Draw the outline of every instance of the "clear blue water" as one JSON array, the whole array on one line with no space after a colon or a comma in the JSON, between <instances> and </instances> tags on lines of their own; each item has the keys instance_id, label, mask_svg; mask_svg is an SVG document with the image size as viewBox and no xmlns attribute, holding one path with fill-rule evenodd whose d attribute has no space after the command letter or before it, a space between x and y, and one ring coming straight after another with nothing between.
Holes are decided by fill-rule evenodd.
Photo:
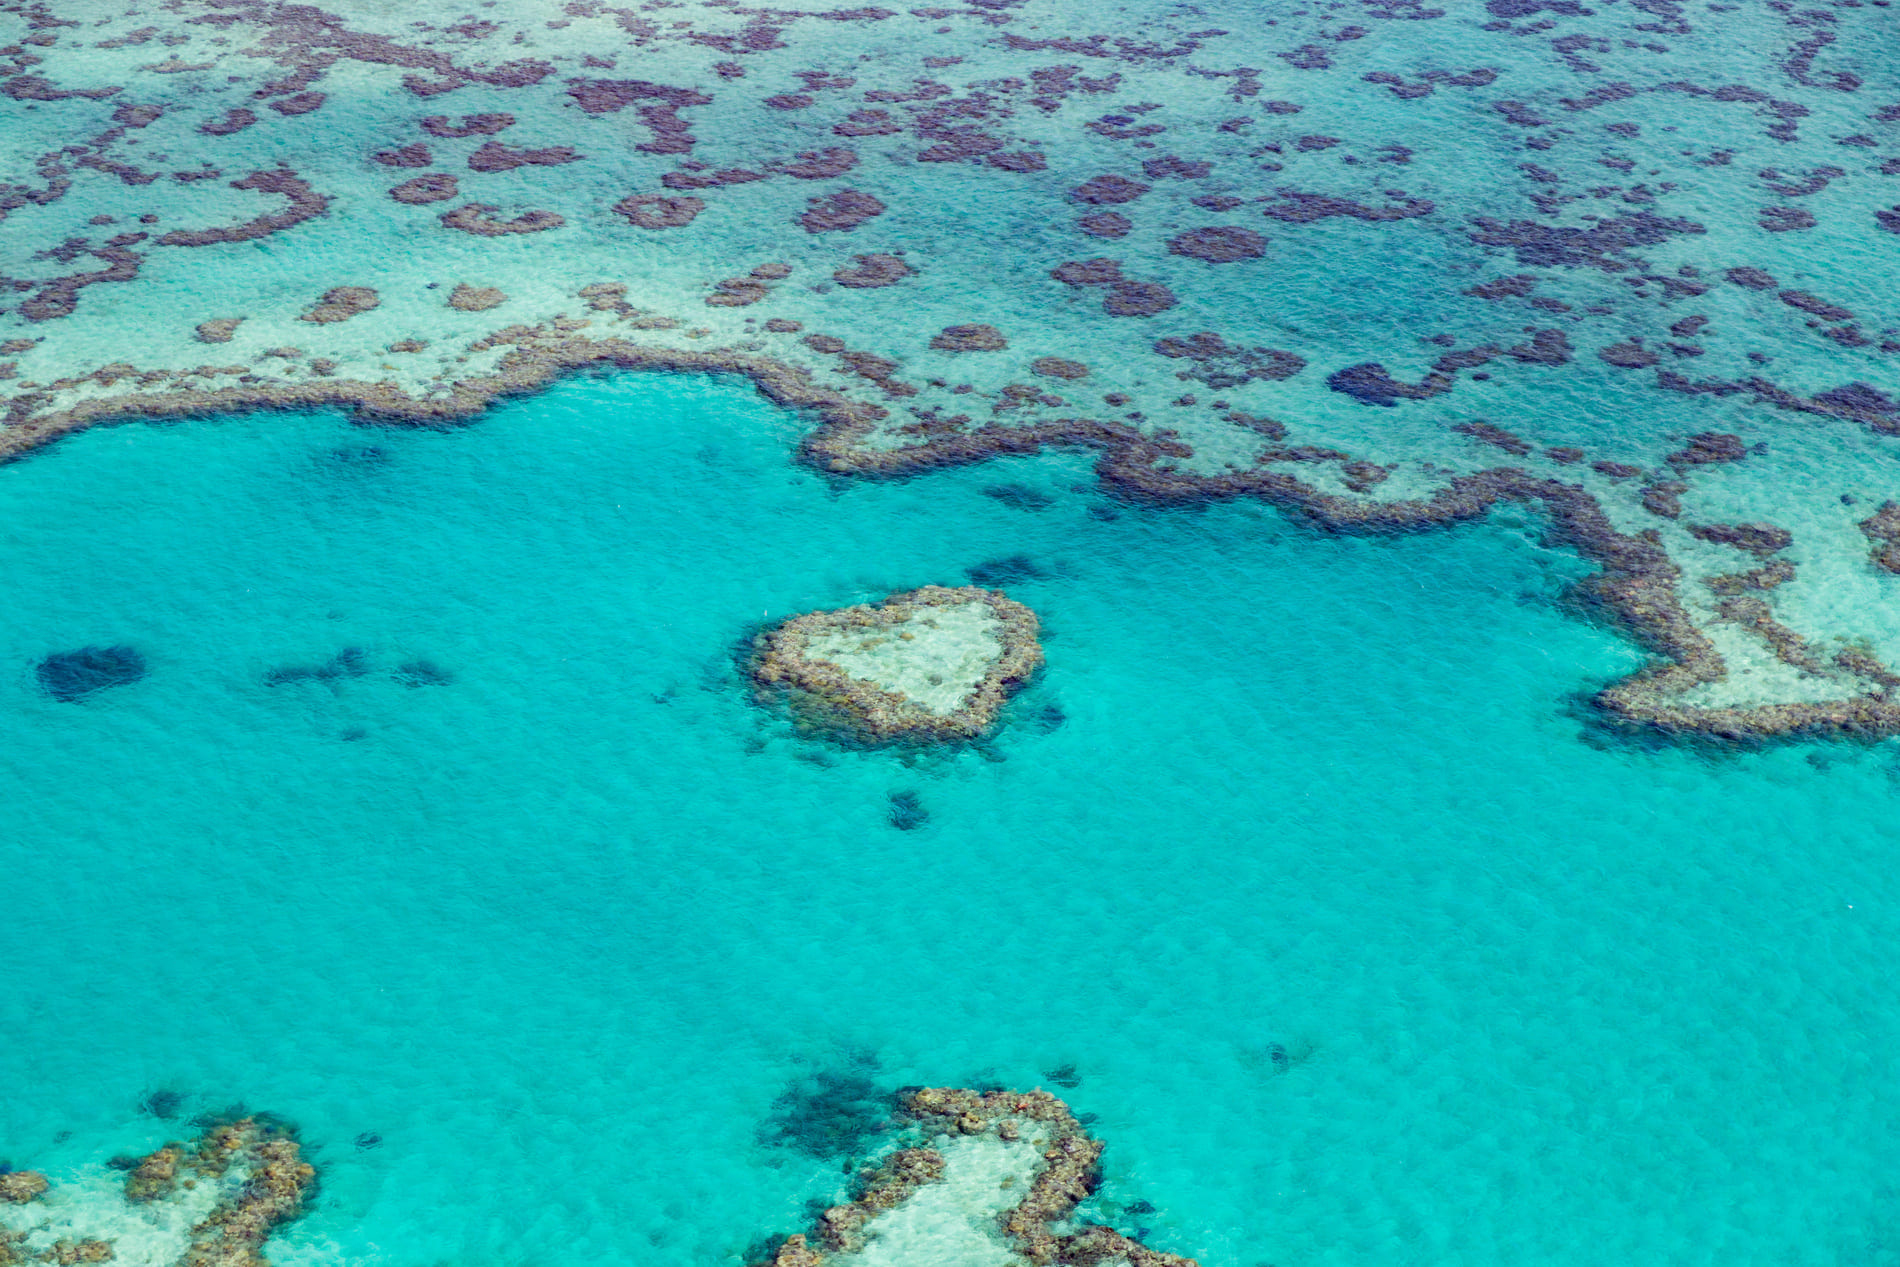
<instances>
[{"instance_id":1,"label":"clear blue water","mask_svg":"<svg viewBox=\"0 0 1900 1267\"><path fill-rule=\"evenodd\" d=\"M1637 662L1615 635L1564 617L1556 600L1576 561L1541 547L1529 517L1403 540L1333 540L1251 504L1167 512L1113 507L1070 455L885 483L832 485L788 460L801 424L738 386L684 377L579 378L455 431L369 430L325 414L96 430L0 472L0 893L0 1157L54 1173L181 1131L136 1113L153 1088L276 1110L298 1121L324 1177L320 1202L270 1250L277 1264L731 1263L838 1187L841 1164L760 1138L778 1094L811 1070L868 1068L879 1082L1047 1084L1042 1071L1073 1061L1083 1081L1066 1095L1110 1141L1102 1213L1145 1199L1151 1244L1227 1264L1850 1264L1900 1262L1894 1080L1900 1025L1887 971L1896 928L1892 749L1796 746L1722 756L1586 742L1573 699ZM808 744L748 699L733 650L762 617L877 597L1021 553L1048 573L1008 588L1044 616L1049 664L989 751L908 761ZM32 666L48 652L118 642L144 650L149 676L74 705L39 693ZM320 665L353 646L366 673L267 685L273 669ZM932 815L920 831L892 829L887 796L910 789ZM1008 480L1055 495L1039 513L982 492ZM453 681L406 687L391 674L421 659Z\"/></svg>"}]
</instances>

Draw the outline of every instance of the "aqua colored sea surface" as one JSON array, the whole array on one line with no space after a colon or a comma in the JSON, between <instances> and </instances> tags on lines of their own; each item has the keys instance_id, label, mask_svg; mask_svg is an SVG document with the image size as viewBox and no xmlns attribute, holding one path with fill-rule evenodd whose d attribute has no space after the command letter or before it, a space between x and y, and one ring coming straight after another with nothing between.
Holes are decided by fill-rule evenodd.
<instances>
[{"instance_id":1,"label":"aqua colored sea surface","mask_svg":"<svg viewBox=\"0 0 1900 1267\"><path fill-rule=\"evenodd\" d=\"M52 1174L181 1133L137 1108L158 1089L211 1109L237 1100L296 1120L323 1180L314 1211L271 1245L273 1263L481 1267L577 1263L734 1264L840 1190L843 1168L773 1107L800 1078L1026 1087L1073 1063L1081 1082L1061 1092L1110 1144L1096 1215L1213 1267L1428 1264L1870 1264L1900 1262L1895 766L1891 747L1793 746L1718 755L1597 738L1576 700L1641 661L1629 643L1564 613L1560 595L1584 566L1544 545L1531 514L1411 539L1333 539L1256 504L1156 511L1108 501L1080 455L993 464L890 483L831 483L791 461L804 422L727 382L624 375L572 380L450 431L363 428L334 415L274 415L93 430L0 471L0 971L0 1134L5 1158ZM987 749L913 760L810 742L751 698L736 657L761 621L940 581L1019 555L1008 590L1043 616L1048 664ZM147 677L71 703L44 694L33 669L50 652L124 643L145 653ZM930 819L914 831L891 825L891 794L915 792Z\"/></svg>"}]
</instances>

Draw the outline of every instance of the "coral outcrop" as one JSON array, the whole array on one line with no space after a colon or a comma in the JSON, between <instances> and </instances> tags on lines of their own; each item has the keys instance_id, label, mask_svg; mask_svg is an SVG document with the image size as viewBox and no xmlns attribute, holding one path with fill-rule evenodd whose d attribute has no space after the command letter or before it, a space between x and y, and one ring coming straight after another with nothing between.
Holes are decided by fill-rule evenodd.
<instances>
[{"instance_id":1,"label":"coral outcrop","mask_svg":"<svg viewBox=\"0 0 1900 1267\"><path fill-rule=\"evenodd\" d=\"M972 739L990 728L1006 699L1042 664L1038 620L1031 610L996 591L973 587L930 586L888 596L883 602L801 615L756 637L747 669L764 697L787 696L802 727L862 742L940 742Z\"/></svg>"},{"instance_id":2,"label":"coral outcrop","mask_svg":"<svg viewBox=\"0 0 1900 1267\"><path fill-rule=\"evenodd\" d=\"M1045 1091L1018 1092L923 1088L903 1096L900 1121L919 1144L894 1151L860 1177L852 1200L826 1209L812 1231L786 1237L768 1260L769 1267L842 1267L878 1237L881 1219L924 1194L946 1177L946 1154L956 1147L987 1146L999 1149L1027 1140L1031 1148L1021 1199L995 1216L992 1235L1022 1260L1040 1267L1088 1267L1118 1263L1133 1267L1195 1267L1195 1260L1155 1250L1111 1228L1075 1219L1076 1207L1099 1185L1103 1142L1089 1136L1064 1102Z\"/></svg>"},{"instance_id":3,"label":"coral outcrop","mask_svg":"<svg viewBox=\"0 0 1900 1267\"><path fill-rule=\"evenodd\" d=\"M141 1158L112 1163L129 1168L121 1192L125 1205L149 1212L142 1217L151 1229L152 1243L141 1246L140 1261L170 1262L174 1267L268 1267L261 1250L275 1229L298 1217L316 1180L316 1169L304 1160L293 1129L263 1116L242 1116L209 1124L195 1141L167 1143ZM93 1221L123 1225L123 1212L67 1203L37 1219L13 1218L14 1227L0 1226L0 1264L47 1263L62 1266L110 1261L117 1256L112 1238L74 1237L72 1227ZM38 1199L50 1189L44 1176L28 1171L0 1173L0 1200L24 1206L28 1213L48 1204ZM95 1190L75 1184L74 1192Z\"/></svg>"}]
</instances>

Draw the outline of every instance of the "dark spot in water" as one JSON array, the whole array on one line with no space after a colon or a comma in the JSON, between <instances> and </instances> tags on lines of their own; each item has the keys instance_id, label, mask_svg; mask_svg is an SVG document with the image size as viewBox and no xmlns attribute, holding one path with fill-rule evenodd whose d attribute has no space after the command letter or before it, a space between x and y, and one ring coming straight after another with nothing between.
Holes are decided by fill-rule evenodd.
<instances>
[{"instance_id":1,"label":"dark spot in water","mask_svg":"<svg viewBox=\"0 0 1900 1267\"><path fill-rule=\"evenodd\" d=\"M357 1149L366 1151L379 1147L383 1141L381 1135L371 1132L364 1132L355 1137L354 1144Z\"/></svg>"},{"instance_id":2,"label":"dark spot in water","mask_svg":"<svg viewBox=\"0 0 1900 1267\"><path fill-rule=\"evenodd\" d=\"M1028 719L1032 727L1042 733L1049 733L1061 727L1067 720L1066 713L1056 704L1045 704L1031 713Z\"/></svg>"},{"instance_id":3,"label":"dark spot in water","mask_svg":"<svg viewBox=\"0 0 1900 1267\"><path fill-rule=\"evenodd\" d=\"M794 1079L774 1101L772 1111L759 1131L762 1143L792 1149L817 1159L859 1155L882 1128L893 1107L893 1096L866 1075L875 1068L875 1059L861 1053L842 1068L825 1069Z\"/></svg>"},{"instance_id":4,"label":"dark spot in water","mask_svg":"<svg viewBox=\"0 0 1900 1267\"><path fill-rule=\"evenodd\" d=\"M1055 505L1055 498L1046 493L1024 484L1012 483L988 486L982 489L983 494L1014 509L1029 511L1044 511Z\"/></svg>"},{"instance_id":5,"label":"dark spot in water","mask_svg":"<svg viewBox=\"0 0 1900 1267\"><path fill-rule=\"evenodd\" d=\"M1081 1077L1075 1064L1069 1063L1044 1072L1044 1078L1053 1085L1067 1089L1071 1089L1080 1085Z\"/></svg>"},{"instance_id":6,"label":"dark spot in water","mask_svg":"<svg viewBox=\"0 0 1900 1267\"><path fill-rule=\"evenodd\" d=\"M37 677L42 688L55 699L64 702L76 702L100 690L132 683L142 678L147 671L144 657L136 649L121 645L106 647L88 647L47 656L37 667Z\"/></svg>"},{"instance_id":7,"label":"dark spot in water","mask_svg":"<svg viewBox=\"0 0 1900 1267\"><path fill-rule=\"evenodd\" d=\"M330 460L340 466L355 469L371 469L387 465L389 458L385 450L375 446L342 446L329 451Z\"/></svg>"},{"instance_id":8,"label":"dark spot in water","mask_svg":"<svg viewBox=\"0 0 1900 1267\"><path fill-rule=\"evenodd\" d=\"M451 684L453 678L449 672L426 660L415 660L399 665L391 674L392 680L408 689Z\"/></svg>"},{"instance_id":9,"label":"dark spot in water","mask_svg":"<svg viewBox=\"0 0 1900 1267\"><path fill-rule=\"evenodd\" d=\"M923 805L918 794L910 791L901 791L890 794L888 816L891 825L901 831L915 830L925 825L929 820L929 812Z\"/></svg>"},{"instance_id":10,"label":"dark spot in water","mask_svg":"<svg viewBox=\"0 0 1900 1267\"><path fill-rule=\"evenodd\" d=\"M981 563L967 570L966 574L972 584L988 588L1002 588L1047 577L1049 573L1027 555L1015 555Z\"/></svg>"},{"instance_id":11,"label":"dark spot in water","mask_svg":"<svg viewBox=\"0 0 1900 1267\"><path fill-rule=\"evenodd\" d=\"M1124 1207L1124 1212L1129 1215L1140 1216L1151 1215L1158 1212L1157 1207L1151 1202L1144 1200L1138 1200Z\"/></svg>"},{"instance_id":12,"label":"dark spot in water","mask_svg":"<svg viewBox=\"0 0 1900 1267\"><path fill-rule=\"evenodd\" d=\"M109 1168L118 1171L131 1171L137 1169L142 1160L139 1156L121 1154L110 1157L106 1163Z\"/></svg>"},{"instance_id":13,"label":"dark spot in water","mask_svg":"<svg viewBox=\"0 0 1900 1267\"><path fill-rule=\"evenodd\" d=\"M1096 1113L1089 1112L1076 1114L1076 1118L1077 1122L1084 1126L1092 1125L1100 1120L1100 1115Z\"/></svg>"},{"instance_id":14,"label":"dark spot in water","mask_svg":"<svg viewBox=\"0 0 1900 1267\"><path fill-rule=\"evenodd\" d=\"M197 1130L206 1130L240 1121L250 1115L243 1102L236 1102L220 1110L198 1114L189 1120L188 1125Z\"/></svg>"},{"instance_id":15,"label":"dark spot in water","mask_svg":"<svg viewBox=\"0 0 1900 1267\"><path fill-rule=\"evenodd\" d=\"M1287 1071L1291 1063L1289 1054L1283 1045L1275 1043L1269 1045L1267 1049L1267 1055L1275 1073L1283 1073Z\"/></svg>"},{"instance_id":16,"label":"dark spot in water","mask_svg":"<svg viewBox=\"0 0 1900 1267\"><path fill-rule=\"evenodd\" d=\"M171 1090L157 1090L150 1093L140 1101L139 1108L142 1113L163 1120L174 1120L182 1106L184 1098L181 1093Z\"/></svg>"},{"instance_id":17,"label":"dark spot in water","mask_svg":"<svg viewBox=\"0 0 1900 1267\"><path fill-rule=\"evenodd\" d=\"M369 733L367 729L362 727L352 727L340 732L339 739L344 742L359 742L367 738Z\"/></svg>"},{"instance_id":18,"label":"dark spot in water","mask_svg":"<svg viewBox=\"0 0 1900 1267\"><path fill-rule=\"evenodd\" d=\"M364 676L368 671L366 654L360 647L346 647L325 663L313 666L285 666L265 672L264 680L266 685L273 686L313 681L331 683L344 679Z\"/></svg>"}]
</instances>

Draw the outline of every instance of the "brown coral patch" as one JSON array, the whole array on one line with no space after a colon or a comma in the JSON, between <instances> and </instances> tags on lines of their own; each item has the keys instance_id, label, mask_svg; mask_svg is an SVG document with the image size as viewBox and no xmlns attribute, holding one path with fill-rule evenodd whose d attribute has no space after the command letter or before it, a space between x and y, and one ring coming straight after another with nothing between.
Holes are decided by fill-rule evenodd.
<instances>
[{"instance_id":1,"label":"brown coral patch","mask_svg":"<svg viewBox=\"0 0 1900 1267\"><path fill-rule=\"evenodd\" d=\"M1088 377L1090 372L1088 366L1082 362L1050 356L1036 359L1031 366L1031 371L1041 376L1069 380L1077 380Z\"/></svg>"},{"instance_id":2,"label":"brown coral patch","mask_svg":"<svg viewBox=\"0 0 1900 1267\"><path fill-rule=\"evenodd\" d=\"M197 246L255 240L325 213L331 201L330 196L317 193L290 169L280 169L254 172L242 179L231 183L232 188L286 197L289 204L284 211L261 216L234 226L197 230L176 230L161 236L157 243L169 246Z\"/></svg>"},{"instance_id":3,"label":"brown coral patch","mask_svg":"<svg viewBox=\"0 0 1900 1267\"><path fill-rule=\"evenodd\" d=\"M1452 430L1466 435L1497 448L1514 456L1525 456L1532 452L1532 446L1520 437L1503 428L1482 420L1473 420L1453 425Z\"/></svg>"},{"instance_id":4,"label":"brown coral patch","mask_svg":"<svg viewBox=\"0 0 1900 1267\"><path fill-rule=\"evenodd\" d=\"M1900 504L1888 500L1873 515L1857 524L1860 530L1873 544L1871 559L1876 566L1891 573L1900 574Z\"/></svg>"},{"instance_id":5,"label":"brown coral patch","mask_svg":"<svg viewBox=\"0 0 1900 1267\"><path fill-rule=\"evenodd\" d=\"M1643 368L1657 364L1660 359L1659 353L1643 347L1636 339L1602 348L1598 353L1599 358L1612 366L1628 369Z\"/></svg>"},{"instance_id":6,"label":"brown coral patch","mask_svg":"<svg viewBox=\"0 0 1900 1267\"><path fill-rule=\"evenodd\" d=\"M1157 314L1176 305L1178 300L1171 290L1163 284L1156 282L1124 281L1113 286L1103 304L1104 311L1113 316L1126 316L1143 317Z\"/></svg>"},{"instance_id":7,"label":"brown coral patch","mask_svg":"<svg viewBox=\"0 0 1900 1267\"><path fill-rule=\"evenodd\" d=\"M230 135L254 125L258 121L258 117L254 111L240 107L229 110L222 119L200 125L198 130L206 135L223 136Z\"/></svg>"},{"instance_id":8,"label":"brown coral patch","mask_svg":"<svg viewBox=\"0 0 1900 1267\"><path fill-rule=\"evenodd\" d=\"M1011 151L989 154L985 160L988 165L1003 170L1019 173L1031 173L1046 170L1049 165L1043 155L1034 151Z\"/></svg>"},{"instance_id":9,"label":"brown coral patch","mask_svg":"<svg viewBox=\"0 0 1900 1267\"><path fill-rule=\"evenodd\" d=\"M1078 287L1113 284L1123 280L1118 261L1106 258L1098 258L1090 260L1065 262L1051 271L1051 276L1069 285Z\"/></svg>"},{"instance_id":10,"label":"brown coral patch","mask_svg":"<svg viewBox=\"0 0 1900 1267\"><path fill-rule=\"evenodd\" d=\"M316 323L332 323L341 322L378 307L380 301L377 291L367 287L345 286L328 290L313 308L300 316L299 320Z\"/></svg>"},{"instance_id":11,"label":"brown coral patch","mask_svg":"<svg viewBox=\"0 0 1900 1267\"><path fill-rule=\"evenodd\" d=\"M930 346L936 350L958 352L1002 350L1008 346L1007 339L993 326L986 324L963 324L945 328L931 340Z\"/></svg>"},{"instance_id":12,"label":"brown coral patch","mask_svg":"<svg viewBox=\"0 0 1900 1267\"><path fill-rule=\"evenodd\" d=\"M1764 290L1776 288L1778 281L1770 274L1763 270L1750 266L1738 266L1726 270L1725 275L1730 282L1751 290Z\"/></svg>"},{"instance_id":13,"label":"brown coral patch","mask_svg":"<svg viewBox=\"0 0 1900 1267\"><path fill-rule=\"evenodd\" d=\"M1309 223L1331 217L1348 217L1374 222L1387 222L1415 218L1431 214L1436 207L1430 200L1418 198L1403 198L1396 203L1379 206L1371 206L1347 199L1283 189L1278 192L1282 201L1264 206L1261 213L1269 218L1288 223Z\"/></svg>"},{"instance_id":14,"label":"brown coral patch","mask_svg":"<svg viewBox=\"0 0 1900 1267\"><path fill-rule=\"evenodd\" d=\"M1197 259L1212 263L1229 262L1258 258L1264 255L1267 241L1264 235L1247 229L1223 226L1201 228L1180 233L1170 240L1168 249L1171 254Z\"/></svg>"},{"instance_id":15,"label":"brown coral patch","mask_svg":"<svg viewBox=\"0 0 1900 1267\"><path fill-rule=\"evenodd\" d=\"M1782 290L1777 296L1783 303L1828 321L1847 321L1854 319L1854 312L1822 299L1808 292L1796 290Z\"/></svg>"},{"instance_id":16,"label":"brown coral patch","mask_svg":"<svg viewBox=\"0 0 1900 1267\"><path fill-rule=\"evenodd\" d=\"M613 210L638 227L655 230L687 226L706 207L704 200L694 196L650 195L631 195L614 205Z\"/></svg>"},{"instance_id":17,"label":"brown coral patch","mask_svg":"<svg viewBox=\"0 0 1900 1267\"><path fill-rule=\"evenodd\" d=\"M22 1204L33 1201L51 1187L43 1174L29 1170L0 1172L0 1202Z\"/></svg>"},{"instance_id":18,"label":"brown coral patch","mask_svg":"<svg viewBox=\"0 0 1900 1267\"><path fill-rule=\"evenodd\" d=\"M689 154L696 143L689 126L677 113L681 108L711 104L711 97L694 89L670 86L639 80L609 80L569 79L569 94L586 113L612 113L637 104L637 113L652 134L651 139L635 146L638 151L661 154Z\"/></svg>"},{"instance_id":19,"label":"brown coral patch","mask_svg":"<svg viewBox=\"0 0 1900 1267\"><path fill-rule=\"evenodd\" d=\"M1689 444L1682 450L1667 455L1665 460L1675 466L1716 464L1742 461L1748 451L1740 436L1729 433L1704 432L1691 435Z\"/></svg>"},{"instance_id":20,"label":"brown coral patch","mask_svg":"<svg viewBox=\"0 0 1900 1267\"><path fill-rule=\"evenodd\" d=\"M468 157L468 165L472 170L487 173L508 171L526 165L553 166L577 161L581 156L569 146L555 146L538 149L513 149L497 141L489 140Z\"/></svg>"},{"instance_id":21,"label":"brown coral patch","mask_svg":"<svg viewBox=\"0 0 1900 1267\"><path fill-rule=\"evenodd\" d=\"M475 135L493 135L513 125L516 121L514 115L504 112L474 114L464 116L459 124L452 124L446 115L427 116L421 120L420 126L427 134L444 139L457 139Z\"/></svg>"},{"instance_id":22,"label":"brown coral patch","mask_svg":"<svg viewBox=\"0 0 1900 1267\"><path fill-rule=\"evenodd\" d=\"M832 231L849 231L886 211L886 205L874 196L853 190L844 190L810 200L810 208L800 216L799 222L809 234Z\"/></svg>"},{"instance_id":23,"label":"brown coral patch","mask_svg":"<svg viewBox=\"0 0 1900 1267\"><path fill-rule=\"evenodd\" d=\"M391 167L407 169L426 167L430 165L433 160L430 150L422 143L413 143L393 150L375 152L371 157L380 164Z\"/></svg>"},{"instance_id":24,"label":"brown coral patch","mask_svg":"<svg viewBox=\"0 0 1900 1267\"><path fill-rule=\"evenodd\" d=\"M851 170L858 164L857 154L852 150L844 147L830 147L823 150L799 152L794 162L786 163L778 169L787 175L800 179L832 179Z\"/></svg>"},{"instance_id":25,"label":"brown coral patch","mask_svg":"<svg viewBox=\"0 0 1900 1267\"><path fill-rule=\"evenodd\" d=\"M409 205L421 205L445 200L455 197L458 191L457 177L446 173L429 173L401 183L389 190L389 196L396 201Z\"/></svg>"},{"instance_id":26,"label":"brown coral patch","mask_svg":"<svg viewBox=\"0 0 1900 1267\"><path fill-rule=\"evenodd\" d=\"M498 288L487 287L479 288L459 283L448 298L447 306L457 311L468 312L480 312L495 308L507 300L506 294Z\"/></svg>"},{"instance_id":27,"label":"brown coral patch","mask_svg":"<svg viewBox=\"0 0 1900 1267\"><path fill-rule=\"evenodd\" d=\"M769 287L759 280L748 278L729 278L716 283L717 291L703 301L708 305L734 307L751 305L767 297L770 292Z\"/></svg>"},{"instance_id":28,"label":"brown coral patch","mask_svg":"<svg viewBox=\"0 0 1900 1267\"><path fill-rule=\"evenodd\" d=\"M895 284L907 277L915 275L917 271L896 255L880 253L854 255L854 266L836 268L832 278L838 285L855 289L881 288Z\"/></svg>"},{"instance_id":29,"label":"brown coral patch","mask_svg":"<svg viewBox=\"0 0 1900 1267\"><path fill-rule=\"evenodd\" d=\"M1185 337L1165 337L1153 343L1153 351L1162 356L1192 361L1192 367L1177 372L1177 378L1198 381L1217 391L1237 386L1254 379L1279 381L1298 373L1307 365L1305 359L1292 353L1260 346L1247 347L1228 344L1223 337L1213 332L1201 332Z\"/></svg>"},{"instance_id":30,"label":"brown coral patch","mask_svg":"<svg viewBox=\"0 0 1900 1267\"><path fill-rule=\"evenodd\" d=\"M1151 186L1116 175L1102 175L1093 178L1072 190L1070 196L1078 201L1092 205L1107 205L1120 204L1135 200L1147 192Z\"/></svg>"},{"instance_id":31,"label":"brown coral patch","mask_svg":"<svg viewBox=\"0 0 1900 1267\"><path fill-rule=\"evenodd\" d=\"M1118 212L1104 212L1085 217L1077 221L1077 227L1088 235L1105 238L1119 238L1127 235L1133 229L1133 222L1126 216Z\"/></svg>"},{"instance_id":32,"label":"brown coral patch","mask_svg":"<svg viewBox=\"0 0 1900 1267\"><path fill-rule=\"evenodd\" d=\"M1819 222L1812 213L1802 208L1780 207L1768 207L1761 210L1757 224L1766 231L1777 233L1808 230L1812 228Z\"/></svg>"},{"instance_id":33,"label":"brown coral patch","mask_svg":"<svg viewBox=\"0 0 1900 1267\"><path fill-rule=\"evenodd\" d=\"M1705 524L1691 525L1687 529L1691 536L1706 542L1725 545L1754 554L1763 559L1793 544L1792 534L1786 529L1770 523L1740 523L1736 524Z\"/></svg>"},{"instance_id":34,"label":"brown coral patch","mask_svg":"<svg viewBox=\"0 0 1900 1267\"><path fill-rule=\"evenodd\" d=\"M544 231L561 227L565 222L564 217L552 211L530 210L510 220L492 219L487 213L497 211L497 207L486 204L473 203L442 215L440 219L444 226L480 236L503 236Z\"/></svg>"},{"instance_id":35,"label":"brown coral patch","mask_svg":"<svg viewBox=\"0 0 1900 1267\"><path fill-rule=\"evenodd\" d=\"M1645 487L1640 495L1641 504L1652 514L1673 520L1679 518L1682 512L1681 494L1687 491L1688 484L1678 481L1663 481Z\"/></svg>"},{"instance_id":36,"label":"brown coral patch","mask_svg":"<svg viewBox=\"0 0 1900 1267\"><path fill-rule=\"evenodd\" d=\"M231 341L236 329L245 318L216 318L202 323L195 328L194 337L199 343L212 344L227 343Z\"/></svg>"},{"instance_id":37,"label":"brown coral patch","mask_svg":"<svg viewBox=\"0 0 1900 1267\"><path fill-rule=\"evenodd\" d=\"M125 1183L125 1193L127 1201L137 1204L147 1204L171 1195L177 1184L179 1168L185 1157L183 1146L176 1143L168 1143L140 1160L128 1174Z\"/></svg>"},{"instance_id":38,"label":"brown coral patch","mask_svg":"<svg viewBox=\"0 0 1900 1267\"><path fill-rule=\"evenodd\" d=\"M327 99L325 93L312 91L299 93L276 100L269 103L270 108L286 116L298 116L313 112L321 107Z\"/></svg>"}]
</instances>

